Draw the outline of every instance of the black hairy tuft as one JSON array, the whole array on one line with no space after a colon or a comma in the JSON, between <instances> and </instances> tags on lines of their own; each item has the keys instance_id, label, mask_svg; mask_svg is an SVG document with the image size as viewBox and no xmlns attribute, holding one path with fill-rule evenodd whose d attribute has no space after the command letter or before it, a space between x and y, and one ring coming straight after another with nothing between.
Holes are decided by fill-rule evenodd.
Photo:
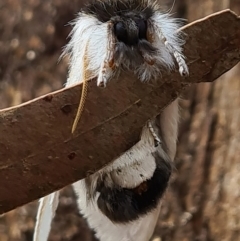
<instances>
[{"instance_id":1,"label":"black hairy tuft","mask_svg":"<svg viewBox=\"0 0 240 241\"><path fill-rule=\"evenodd\" d=\"M97 0L93 0L85 6L82 10L84 13L93 15L100 21L104 23L117 16L122 17L122 16L126 16L127 13L132 12L138 15L140 14L146 20L152 16L154 12L153 6L149 5L148 1L146 0L139 0L141 1L133 0L122 0L118 1L104 0L103 1Z\"/></svg>"},{"instance_id":2,"label":"black hairy tuft","mask_svg":"<svg viewBox=\"0 0 240 241\"><path fill-rule=\"evenodd\" d=\"M147 40L148 22L155 12L155 11L159 10L157 6L154 1L152 2L149 0L122 0L118 1L112 0L94 0L83 8L81 12L93 16L101 22L103 23L110 22L114 25L112 30L117 40L129 46L137 46L140 40Z\"/></svg>"},{"instance_id":3,"label":"black hairy tuft","mask_svg":"<svg viewBox=\"0 0 240 241\"><path fill-rule=\"evenodd\" d=\"M104 185L104 181L98 186L97 191L100 192L97 203L99 208L112 222L119 223L126 223L137 219L141 216L147 213L156 208L168 185L172 170L172 165L170 160L164 160L158 153L154 153L154 156L157 166L152 178L143 183L138 187L134 189L121 188L117 185L113 187L108 187Z\"/></svg>"}]
</instances>

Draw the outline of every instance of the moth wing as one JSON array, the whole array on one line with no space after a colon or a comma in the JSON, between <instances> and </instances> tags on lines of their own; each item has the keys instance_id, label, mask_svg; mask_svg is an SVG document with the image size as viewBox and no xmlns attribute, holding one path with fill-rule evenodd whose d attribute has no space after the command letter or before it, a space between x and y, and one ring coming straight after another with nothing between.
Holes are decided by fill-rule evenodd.
<instances>
[{"instance_id":1,"label":"moth wing","mask_svg":"<svg viewBox=\"0 0 240 241\"><path fill-rule=\"evenodd\" d=\"M59 191L52 193L49 195L44 197L39 200L39 204L36 221L34 233L33 241L47 241L51 227L51 223L53 218L54 218L56 210L58 206L59 200Z\"/></svg>"}]
</instances>

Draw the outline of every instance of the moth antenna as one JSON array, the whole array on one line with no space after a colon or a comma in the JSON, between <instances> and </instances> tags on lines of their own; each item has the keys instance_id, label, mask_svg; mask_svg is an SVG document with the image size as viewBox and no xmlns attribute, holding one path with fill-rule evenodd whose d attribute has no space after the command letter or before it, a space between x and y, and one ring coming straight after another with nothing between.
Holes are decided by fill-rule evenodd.
<instances>
[{"instance_id":1,"label":"moth antenna","mask_svg":"<svg viewBox=\"0 0 240 241\"><path fill-rule=\"evenodd\" d=\"M174 0L171 7L167 12L167 13L171 13L174 8L175 4L176 4L176 0Z\"/></svg>"},{"instance_id":2,"label":"moth antenna","mask_svg":"<svg viewBox=\"0 0 240 241\"><path fill-rule=\"evenodd\" d=\"M147 126L149 129L154 139L155 147L159 146L161 144L161 140L160 139L156 133L152 125L150 120L148 120L147 125Z\"/></svg>"},{"instance_id":3,"label":"moth antenna","mask_svg":"<svg viewBox=\"0 0 240 241\"><path fill-rule=\"evenodd\" d=\"M88 41L86 44L84 56L83 63L83 84L82 89L81 96L78 108L75 119L74 120L72 128L72 134L75 132L76 128L82 114L84 107L87 95L88 87L88 78L87 69L89 62L87 59L87 53Z\"/></svg>"},{"instance_id":4,"label":"moth antenna","mask_svg":"<svg viewBox=\"0 0 240 241\"><path fill-rule=\"evenodd\" d=\"M172 53L179 67L179 73L182 75L180 76L185 76L189 74L188 68L183 57L176 49L166 38L160 28L155 24L155 29L162 42L168 50L171 54Z\"/></svg>"},{"instance_id":5,"label":"moth antenna","mask_svg":"<svg viewBox=\"0 0 240 241\"><path fill-rule=\"evenodd\" d=\"M113 75L113 71L116 66L114 60L115 39L114 39L112 31L112 23L108 23L108 36L109 40L108 43L105 57L103 62L100 68L100 70L97 81L97 86L102 87L106 87L106 84L112 76Z\"/></svg>"}]
</instances>

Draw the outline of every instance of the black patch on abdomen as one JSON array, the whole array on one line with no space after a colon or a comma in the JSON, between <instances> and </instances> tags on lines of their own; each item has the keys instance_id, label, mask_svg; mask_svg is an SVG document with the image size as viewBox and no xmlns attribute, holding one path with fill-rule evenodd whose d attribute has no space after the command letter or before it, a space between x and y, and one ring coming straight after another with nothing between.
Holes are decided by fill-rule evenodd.
<instances>
[{"instance_id":1,"label":"black patch on abdomen","mask_svg":"<svg viewBox=\"0 0 240 241\"><path fill-rule=\"evenodd\" d=\"M100 194L97 201L97 204L102 213L108 217L112 222L121 223L126 223L135 220L151 211L157 207L161 198L166 190L171 174L172 169L172 165L169 160L165 160L158 154L154 152L154 155L157 166L152 178L143 183L137 187L133 189L122 188L117 185L111 188L104 186L104 181L100 184L97 190Z\"/></svg>"}]
</instances>

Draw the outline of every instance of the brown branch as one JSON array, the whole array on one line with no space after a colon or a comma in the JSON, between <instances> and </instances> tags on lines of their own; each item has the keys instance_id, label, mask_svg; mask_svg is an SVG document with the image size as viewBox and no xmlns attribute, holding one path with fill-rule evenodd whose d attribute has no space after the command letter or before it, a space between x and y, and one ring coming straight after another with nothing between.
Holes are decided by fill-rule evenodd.
<instances>
[{"instance_id":1,"label":"brown branch","mask_svg":"<svg viewBox=\"0 0 240 241\"><path fill-rule=\"evenodd\" d=\"M138 141L141 129L148 119L160 113L162 109L180 94L182 90L194 83L203 82L211 82L230 69L240 61L240 20L233 12L226 10L190 24L183 28L188 37L185 47L185 54L187 58L190 72L190 76L184 79L176 72L162 75L159 82L143 84L130 73L125 73L117 80L111 81L105 89L98 88L95 81L89 82L89 91L84 111L75 134L71 136L71 129L79 101L82 85L54 92L16 107L0 111L0 151L1 155L0 166L0 214L48 194L86 176L88 172L97 170L121 154Z\"/></svg>"}]
</instances>

